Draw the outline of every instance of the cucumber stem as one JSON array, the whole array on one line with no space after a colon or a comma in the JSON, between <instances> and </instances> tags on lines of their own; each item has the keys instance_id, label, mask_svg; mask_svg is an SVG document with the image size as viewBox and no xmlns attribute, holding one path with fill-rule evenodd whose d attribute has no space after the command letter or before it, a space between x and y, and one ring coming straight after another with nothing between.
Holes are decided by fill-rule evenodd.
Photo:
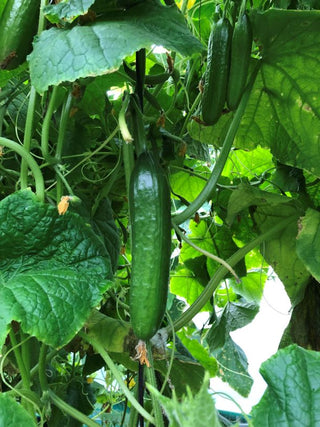
<instances>
[{"instance_id":1,"label":"cucumber stem","mask_svg":"<svg viewBox=\"0 0 320 427\"><path fill-rule=\"evenodd\" d=\"M26 164L31 170L34 176L35 181L36 193L40 201L44 202L45 194L45 189L43 176L40 168L30 153L26 150L24 146L22 146L16 142L0 136L0 145L4 146L14 151L24 159Z\"/></svg>"},{"instance_id":2,"label":"cucumber stem","mask_svg":"<svg viewBox=\"0 0 320 427\"><path fill-rule=\"evenodd\" d=\"M152 348L149 340L148 342L147 340L146 345L148 358L150 363L150 367L146 367L145 370L148 383L157 389L156 377L155 376L154 363L152 353ZM156 397L152 392L151 394L152 404L154 412L156 423L155 425L158 427L164 427L163 417L161 407Z\"/></svg>"},{"instance_id":3,"label":"cucumber stem","mask_svg":"<svg viewBox=\"0 0 320 427\"><path fill-rule=\"evenodd\" d=\"M45 392L56 407L58 407L61 411L66 413L70 416L81 422L83 424L89 427L96 427L101 425L97 423L70 405L65 402L60 398L51 390L50 389Z\"/></svg>"}]
</instances>

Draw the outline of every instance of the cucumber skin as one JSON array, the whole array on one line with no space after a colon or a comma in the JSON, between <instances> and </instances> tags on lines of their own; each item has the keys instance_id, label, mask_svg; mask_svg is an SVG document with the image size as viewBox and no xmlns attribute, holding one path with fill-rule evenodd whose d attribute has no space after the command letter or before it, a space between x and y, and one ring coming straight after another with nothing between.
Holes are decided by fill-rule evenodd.
<instances>
[{"instance_id":1,"label":"cucumber skin","mask_svg":"<svg viewBox=\"0 0 320 427\"><path fill-rule=\"evenodd\" d=\"M129 302L132 328L137 338L146 341L154 336L161 324L166 308L168 289L171 251L171 226L170 203L170 189L163 170L151 153L143 152L138 158L130 179L129 200L131 230L132 256L132 264Z\"/></svg>"},{"instance_id":2,"label":"cucumber skin","mask_svg":"<svg viewBox=\"0 0 320 427\"><path fill-rule=\"evenodd\" d=\"M5 6L0 19L0 62L4 61L7 56L12 52L16 52L16 56L10 63L8 68L11 69L24 62L27 54L31 52L32 48L32 41L35 34L37 33L38 19L40 7L40 0L8 0Z\"/></svg>"},{"instance_id":3,"label":"cucumber skin","mask_svg":"<svg viewBox=\"0 0 320 427\"><path fill-rule=\"evenodd\" d=\"M215 124L221 116L226 99L227 86L228 80L230 61L232 30L232 28L228 20L221 18L219 21L213 24L209 39L207 61L207 66L205 74L205 79L202 100L202 117L204 122L209 125Z\"/></svg>"},{"instance_id":4,"label":"cucumber skin","mask_svg":"<svg viewBox=\"0 0 320 427\"><path fill-rule=\"evenodd\" d=\"M246 84L250 60L252 43L252 31L250 22L248 17L244 13L236 23L234 28L231 47L231 58L229 78L227 93L227 105L230 110L235 110L239 103Z\"/></svg>"}]
</instances>

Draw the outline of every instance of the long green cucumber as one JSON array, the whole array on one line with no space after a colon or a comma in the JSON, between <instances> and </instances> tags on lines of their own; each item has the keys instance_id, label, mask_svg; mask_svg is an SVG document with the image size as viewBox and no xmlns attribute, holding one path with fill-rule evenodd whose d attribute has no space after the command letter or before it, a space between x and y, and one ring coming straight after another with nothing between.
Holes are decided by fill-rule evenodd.
<instances>
[{"instance_id":1,"label":"long green cucumber","mask_svg":"<svg viewBox=\"0 0 320 427\"><path fill-rule=\"evenodd\" d=\"M232 29L230 23L226 18L220 18L212 27L209 39L207 59L207 66L204 79L204 86L202 100L202 117L204 122L209 125L212 125L216 123L221 115L226 99L227 85L229 72L231 40L232 36Z\"/></svg>"},{"instance_id":2,"label":"long green cucumber","mask_svg":"<svg viewBox=\"0 0 320 427\"><path fill-rule=\"evenodd\" d=\"M147 341L156 333L160 326L165 312L167 299L170 263L171 247L170 191L165 174L154 155L148 152L143 152L138 158L132 173L130 182L129 199L132 251L132 262L130 292L130 308L131 322L134 333L139 339Z\"/></svg>"},{"instance_id":3,"label":"long green cucumber","mask_svg":"<svg viewBox=\"0 0 320 427\"><path fill-rule=\"evenodd\" d=\"M229 78L227 90L227 105L230 110L235 110L239 103L247 81L250 59L252 43L252 32L250 22L248 16L244 14L238 18L238 20L235 25L232 38L231 51L231 56Z\"/></svg>"}]
</instances>

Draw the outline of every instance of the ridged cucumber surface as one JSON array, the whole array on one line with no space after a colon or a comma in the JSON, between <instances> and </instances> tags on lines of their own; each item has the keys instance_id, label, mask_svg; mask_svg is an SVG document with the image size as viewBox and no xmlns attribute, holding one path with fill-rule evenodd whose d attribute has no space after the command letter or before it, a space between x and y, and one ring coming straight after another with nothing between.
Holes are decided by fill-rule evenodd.
<instances>
[{"instance_id":1,"label":"ridged cucumber surface","mask_svg":"<svg viewBox=\"0 0 320 427\"><path fill-rule=\"evenodd\" d=\"M230 110L235 110L239 103L247 81L248 72L250 60L252 43L252 32L249 19L245 14L241 15L235 25L232 38L231 51L231 56L229 78L227 92L227 105Z\"/></svg>"},{"instance_id":2,"label":"ridged cucumber surface","mask_svg":"<svg viewBox=\"0 0 320 427\"><path fill-rule=\"evenodd\" d=\"M148 152L143 152L137 159L130 181L129 199L132 252L132 263L130 289L130 312L133 331L138 338L145 341L149 340L159 329L165 312L167 299L171 249L171 226L170 203L170 192L168 183L164 172L154 155Z\"/></svg>"},{"instance_id":3,"label":"ridged cucumber surface","mask_svg":"<svg viewBox=\"0 0 320 427\"><path fill-rule=\"evenodd\" d=\"M227 86L229 74L231 41L232 35L232 28L228 20L224 18L220 18L217 22L213 24L209 38L207 60L207 66L205 74L202 101L202 119L206 124L211 125L215 124L221 116L226 99Z\"/></svg>"}]
</instances>

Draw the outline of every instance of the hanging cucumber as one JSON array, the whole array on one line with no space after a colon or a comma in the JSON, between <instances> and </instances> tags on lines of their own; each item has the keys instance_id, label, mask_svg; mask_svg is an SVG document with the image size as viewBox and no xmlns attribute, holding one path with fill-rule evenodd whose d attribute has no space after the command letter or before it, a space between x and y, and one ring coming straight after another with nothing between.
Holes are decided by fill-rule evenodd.
<instances>
[{"instance_id":1,"label":"hanging cucumber","mask_svg":"<svg viewBox=\"0 0 320 427\"><path fill-rule=\"evenodd\" d=\"M204 122L209 125L212 125L216 123L221 115L225 103L226 97L227 85L229 73L231 40L232 36L232 29L229 22L226 18L222 18L213 24L210 35L208 47L207 62L202 100L202 117Z\"/></svg>"},{"instance_id":2,"label":"hanging cucumber","mask_svg":"<svg viewBox=\"0 0 320 427\"><path fill-rule=\"evenodd\" d=\"M154 155L150 152L143 152L138 158L132 173L130 183L129 198L130 218L132 238L132 263L130 293L130 311L132 327L136 336L143 341L147 341L156 333L159 328L165 312L167 299L171 248L170 191L165 174Z\"/></svg>"},{"instance_id":3,"label":"hanging cucumber","mask_svg":"<svg viewBox=\"0 0 320 427\"><path fill-rule=\"evenodd\" d=\"M32 39L37 32L37 28L40 5L40 0L7 0L0 18L0 62L1 68L5 68L10 69L14 68L25 61L26 56L32 49Z\"/></svg>"},{"instance_id":4,"label":"hanging cucumber","mask_svg":"<svg viewBox=\"0 0 320 427\"><path fill-rule=\"evenodd\" d=\"M231 51L231 57L229 77L227 92L227 105L230 110L235 110L239 103L247 81L248 71L250 60L252 41L252 32L249 19L246 14L243 14L238 20L235 25L232 38Z\"/></svg>"}]
</instances>

